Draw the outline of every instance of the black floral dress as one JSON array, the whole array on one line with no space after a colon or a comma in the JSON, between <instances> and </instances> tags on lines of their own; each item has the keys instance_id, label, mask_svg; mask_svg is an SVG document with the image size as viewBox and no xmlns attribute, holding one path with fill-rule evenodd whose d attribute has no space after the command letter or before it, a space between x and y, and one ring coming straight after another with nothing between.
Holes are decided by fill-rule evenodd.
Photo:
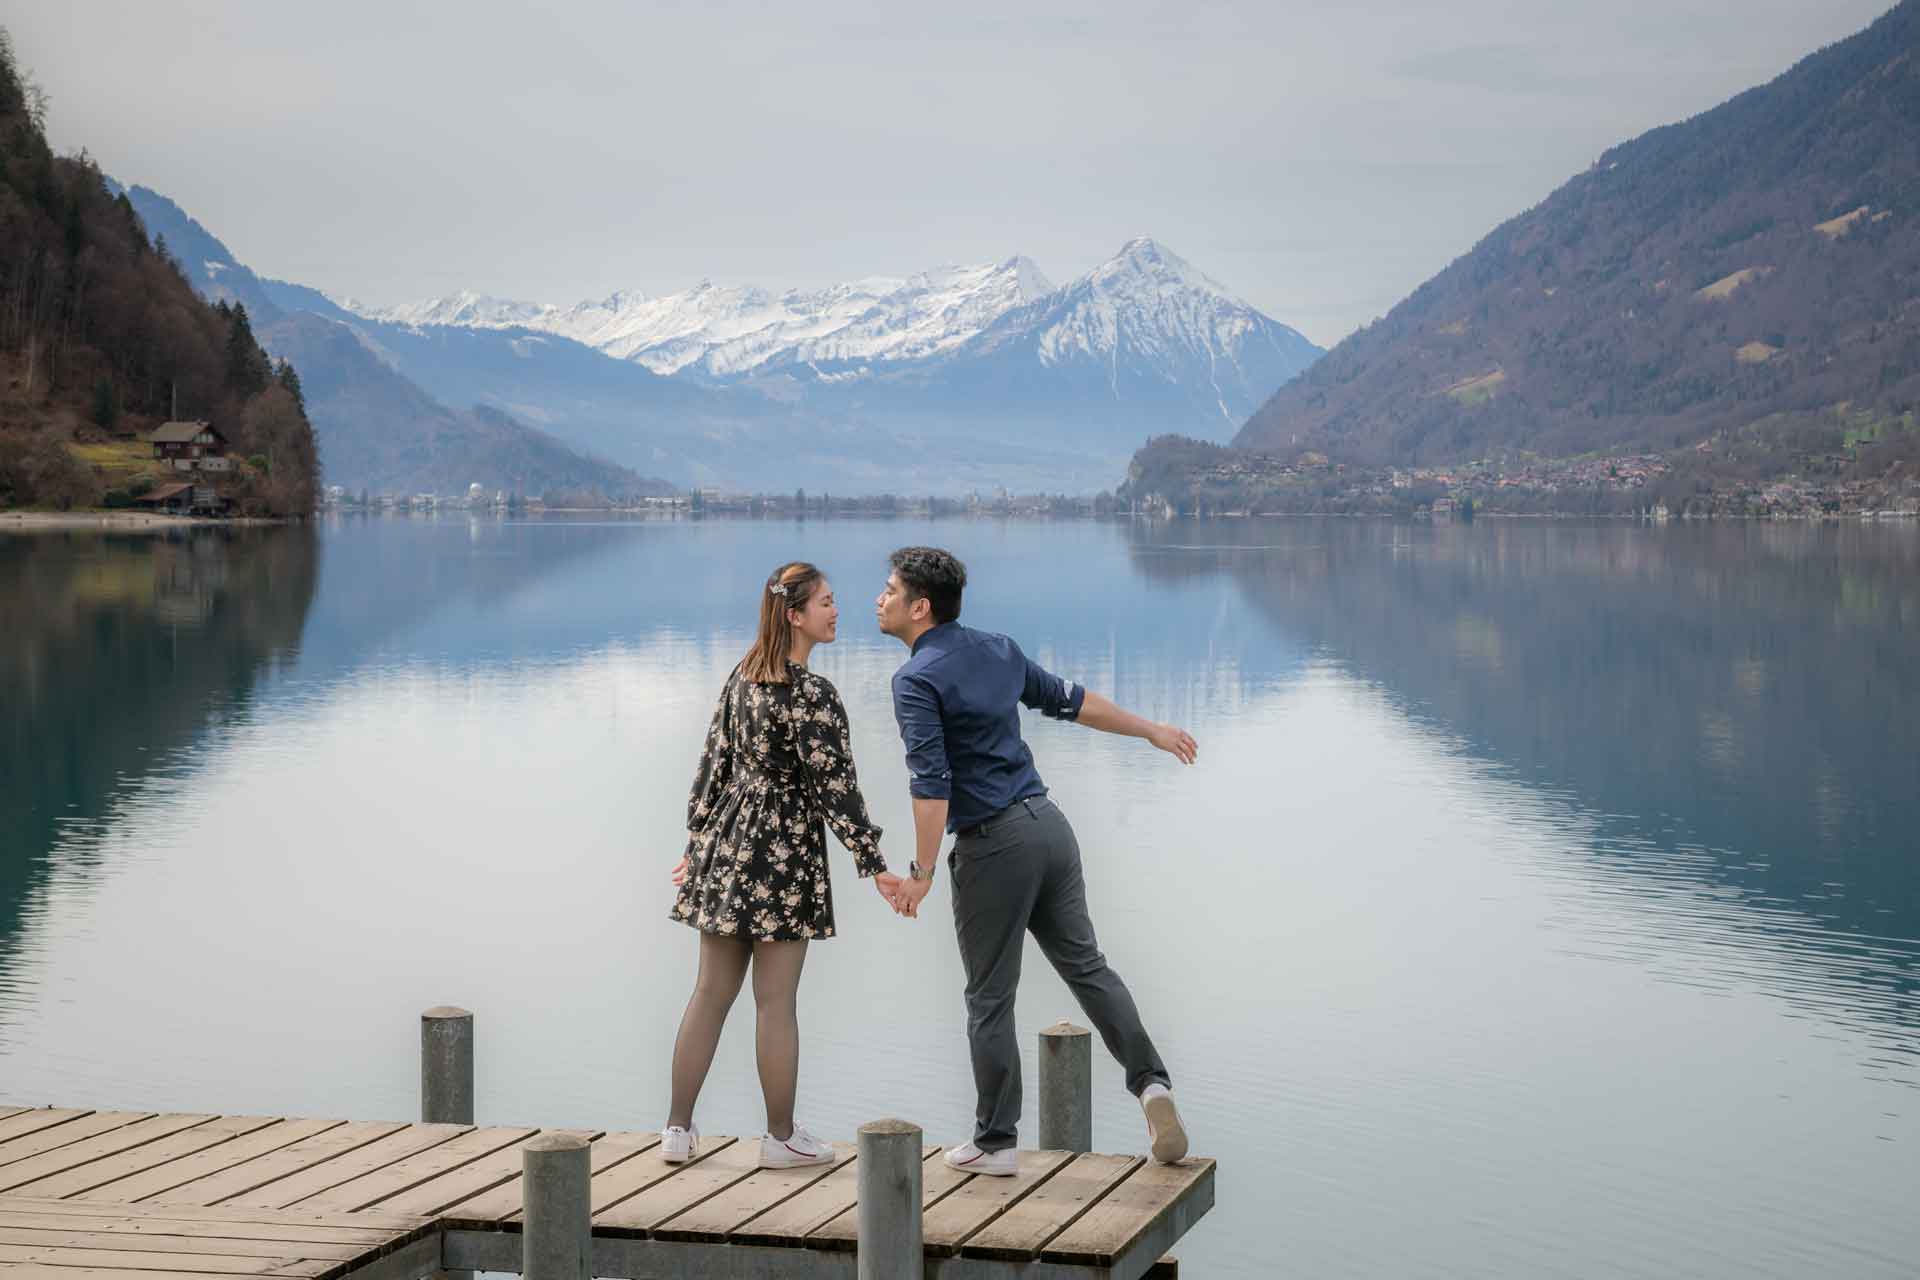
<instances>
[{"instance_id":1,"label":"black floral dress","mask_svg":"<svg viewBox=\"0 0 1920 1280\"><path fill-rule=\"evenodd\" d=\"M729 677L713 717L689 799L687 871L669 915L704 932L761 940L799 940L835 936L823 825L830 825L854 856L859 876L868 877L887 870L879 845L882 830L871 822L856 779L846 712L833 684L803 667L788 663L788 683L760 683L744 679L737 667Z\"/></svg>"}]
</instances>

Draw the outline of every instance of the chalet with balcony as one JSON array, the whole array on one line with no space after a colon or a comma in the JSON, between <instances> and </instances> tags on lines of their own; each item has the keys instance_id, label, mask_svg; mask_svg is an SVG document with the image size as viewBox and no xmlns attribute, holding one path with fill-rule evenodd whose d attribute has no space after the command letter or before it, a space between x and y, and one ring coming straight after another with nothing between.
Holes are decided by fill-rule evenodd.
<instances>
[{"instance_id":1,"label":"chalet with balcony","mask_svg":"<svg viewBox=\"0 0 1920 1280\"><path fill-rule=\"evenodd\" d=\"M169 421L149 435L155 458L165 462L175 471L219 473L231 471L234 465L227 451L227 440L217 431L204 421Z\"/></svg>"}]
</instances>

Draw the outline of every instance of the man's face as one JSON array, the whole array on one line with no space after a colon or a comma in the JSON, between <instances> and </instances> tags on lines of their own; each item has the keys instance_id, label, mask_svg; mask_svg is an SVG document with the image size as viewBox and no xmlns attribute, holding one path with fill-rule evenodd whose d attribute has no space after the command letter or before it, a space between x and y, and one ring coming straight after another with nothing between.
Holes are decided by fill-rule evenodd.
<instances>
[{"instance_id":1,"label":"man's face","mask_svg":"<svg viewBox=\"0 0 1920 1280\"><path fill-rule=\"evenodd\" d=\"M891 573L876 601L876 617L881 633L904 639L916 625L915 604L919 604L922 615L926 612L926 601L910 602L909 594L896 573Z\"/></svg>"}]
</instances>

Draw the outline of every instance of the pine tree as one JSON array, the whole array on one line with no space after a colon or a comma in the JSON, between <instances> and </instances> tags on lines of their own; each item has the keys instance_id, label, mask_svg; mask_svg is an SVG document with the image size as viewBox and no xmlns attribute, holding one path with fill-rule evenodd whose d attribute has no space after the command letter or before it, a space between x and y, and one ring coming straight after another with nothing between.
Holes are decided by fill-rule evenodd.
<instances>
[{"instance_id":1,"label":"pine tree","mask_svg":"<svg viewBox=\"0 0 1920 1280\"><path fill-rule=\"evenodd\" d=\"M232 308L227 351L227 383L230 388L245 396L251 396L265 389L268 380L264 356L253 336L244 305L236 302Z\"/></svg>"},{"instance_id":2,"label":"pine tree","mask_svg":"<svg viewBox=\"0 0 1920 1280\"><path fill-rule=\"evenodd\" d=\"M304 416L306 409L302 387L296 370L289 360L283 359L277 365L276 378L280 385L290 393Z\"/></svg>"}]
</instances>

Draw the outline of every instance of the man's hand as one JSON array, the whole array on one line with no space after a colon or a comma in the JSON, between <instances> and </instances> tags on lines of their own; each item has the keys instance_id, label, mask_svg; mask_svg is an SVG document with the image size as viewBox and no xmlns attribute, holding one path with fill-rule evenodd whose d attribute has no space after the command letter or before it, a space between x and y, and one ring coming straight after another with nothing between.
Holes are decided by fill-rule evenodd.
<instances>
[{"instance_id":1,"label":"man's hand","mask_svg":"<svg viewBox=\"0 0 1920 1280\"><path fill-rule=\"evenodd\" d=\"M1184 764L1192 765L1197 757L1197 744L1194 738L1185 730L1169 724L1155 724L1146 735L1152 745L1174 756Z\"/></svg>"},{"instance_id":2,"label":"man's hand","mask_svg":"<svg viewBox=\"0 0 1920 1280\"><path fill-rule=\"evenodd\" d=\"M881 872L874 877L876 888L880 895L896 913L902 912L898 899L900 887L903 882L900 877L889 872Z\"/></svg>"},{"instance_id":3,"label":"man's hand","mask_svg":"<svg viewBox=\"0 0 1920 1280\"><path fill-rule=\"evenodd\" d=\"M682 885L687 877L689 865L689 859L684 855L675 866L671 873L671 881L676 887Z\"/></svg>"},{"instance_id":4,"label":"man's hand","mask_svg":"<svg viewBox=\"0 0 1920 1280\"><path fill-rule=\"evenodd\" d=\"M902 915L911 918L917 918L919 906L931 890L932 883L930 879L907 879L900 881L896 907Z\"/></svg>"}]
</instances>

